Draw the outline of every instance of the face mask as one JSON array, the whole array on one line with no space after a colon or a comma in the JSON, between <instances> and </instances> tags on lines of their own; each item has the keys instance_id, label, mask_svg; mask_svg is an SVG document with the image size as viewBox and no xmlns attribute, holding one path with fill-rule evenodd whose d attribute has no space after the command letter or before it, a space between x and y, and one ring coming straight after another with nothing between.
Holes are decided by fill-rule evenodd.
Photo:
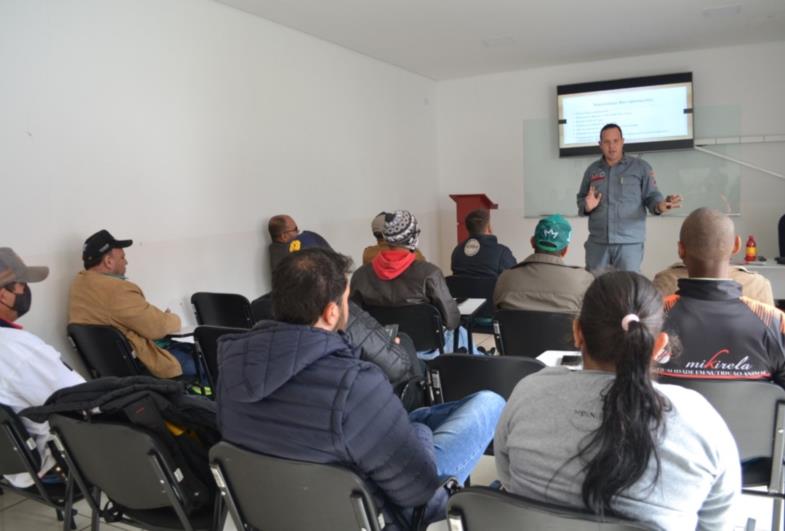
<instances>
[{"instance_id":1,"label":"face mask","mask_svg":"<svg viewBox=\"0 0 785 531\"><path fill-rule=\"evenodd\" d=\"M15 292L15 299L14 303L10 308L16 312L18 317L20 317L28 312L30 308L31 304L31 291L28 285L24 283L23 288L23 292L20 294Z\"/></svg>"}]
</instances>

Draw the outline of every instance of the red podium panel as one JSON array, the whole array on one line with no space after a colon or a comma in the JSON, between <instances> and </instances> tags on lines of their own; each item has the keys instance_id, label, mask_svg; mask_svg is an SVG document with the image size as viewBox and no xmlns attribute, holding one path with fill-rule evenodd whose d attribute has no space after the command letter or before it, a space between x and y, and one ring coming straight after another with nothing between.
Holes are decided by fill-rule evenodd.
<instances>
[{"instance_id":1,"label":"red podium panel","mask_svg":"<svg viewBox=\"0 0 785 531\"><path fill-rule=\"evenodd\" d=\"M494 203L484 194L450 194L450 198L456 202L456 213L457 233L458 243L462 242L469 236L464 223L466 217L471 211L482 208L489 209L498 209L498 204Z\"/></svg>"}]
</instances>

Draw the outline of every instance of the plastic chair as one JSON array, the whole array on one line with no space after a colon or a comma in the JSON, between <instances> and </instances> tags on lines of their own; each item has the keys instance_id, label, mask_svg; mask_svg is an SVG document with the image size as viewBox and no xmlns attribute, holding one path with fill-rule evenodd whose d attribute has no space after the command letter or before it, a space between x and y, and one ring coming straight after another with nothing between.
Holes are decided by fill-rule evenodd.
<instances>
[{"instance_id":1,"label":"plastic chair","mask_svg":"<svg viewBox=\"0 0 785 531\"><path fill-rule=\"evenodd\" d=\"M8 406L0 404L0 484L5 489L48 506L55 510L58 520L63 522L63 530L68 531L76 526L73 521L73 502L82 498L81 493L74 490L74 480L72 474L67 474L64 482L55 484L42 482L38 476L41 465L41 459L34 439L30 436L18 415ZM29 488L19 488L12 484L2 476L11 474L28 473L33 481L33 486Z\"/></svg>"},{"instance_id":2,"label":"plastic chair","mask_svg":"<svg viewBox=\"0 0 785 531\"><path fill-rule=\"evenodd\" d=\"M520 357L503 357L477 356L461 354L446 354L428 362L428 380L433 403L458 400L483 389L493 391L507 400L517 383L525 377L544 368L545 364L536 359Z\"/></svg>"},{"instance_id":3,"label":"plastic chair","mask_svg":"<svg viewBox=\"0 0 785 531\"><path fill-rule=\"evenodd\" d=\"M250 329L254 322L252 316L250 303L246 297L238 294L198 292L192 295L191 300L198 325L210 325Z\"/></svg>"},{"instance_id":4,"label":"plastic chair","mask_svg":"<svg viewBox=\"0 0 785 531\"><path fill-rule=\"evenodd\" d=\"M772 531L782 529L785 492L783 461L785 457L785 392L779 385L766 382L704 380L684 378L662 377L660 383L677 385L691 389L703 395L724 419L736 442L742 464L742 487L767 486L766 492L742 488L744 494L773 497ZM754 404L754 411L749 410Z\"/></svg>"},{"instance_id":5,"label":"plastic chair","mask_svg":"<svg viewBox=\"0 0 785 531\"><path fill-rule=\"evenodd\" d=\"M418 352L438 350L441 355L444 351L444 337L441 314L437 308L428 303L397 306L364 306L364 309L383 325L397 324L400 331L409 335L414 343Z\"/></svg>"},{"instance_id":6,"label":"plastic chair","mask_svg":"<svg viewBox=\"0 0 785 531\"><path fill-rule=\"evenodd\" d=\"M448 515L447 520L450 531L518 531L528 529L543 531L562 531L568 529L572 531L632 531L650 528L635 522L616 518L602 517L583 511L535 501L486 487L467 487L451 497L448 503Z\"/></svg>"},{"instance_id":7,"label":"plastic chair","mask_svg":"<svg viewBox=\"0 0 785 531\"><path fill-rule=\"evenodd\" d=\"M155 435L139 427L117 423L88 422L54 414L49 420L58 450L66 462L82 492L89 493L86 497L95 517L93 529L97 529L97 520L100 516L108 523L117 522L155 530L198 530L219 531L225 515L219 496L190 511L189 506L195 507L195 494L181 486L182 472L176 467L166 447L157 440ZM100 509L101 492L112 502Z\"/></svg>"},{"instance_id":8,"label":"plastic chair","mask_svg":"<svg viewBox=\"0 0 785 531\"><path fill-rule=\"evenodd\" d=\"M269 292L259 297L251 302L251 312L253 317L254 323L264 320L273 320L272 305L272 300Z\"/></svg>"},{"instance_id":9,"label":"plastic chair","mask_svg":"<svg viewBox=\"0 0 785 531\"><path fill-rule=\"evenodd\" d=\"M210 450L211 469L237 529L284 530L308 530L315 529L380 531L384 526L384 519L369 490L359 476L348 468L340 465L311 463L279 458L251 452L223 440ZM423 511L420 507L415 513L415 524L409 529L420 529Z\"/></svg>"},{"instance_id":10,"label":"plastic chair","mask_svg":"<svg viewBox=\"0 0 785 531\"><path fill-rule=\"evenodd\" d=\"M69 339L93 378L112 376L122 377L140 375L144 375L148 373L137 360L136 355L126 337L114 327L106 325L68 324L67 331Z\"/></svg>"},{"instance_id":11,"label":"plastic chair","mask_svg":"<svg viewBox=\"0 0 785 531\"><path fill-rule=\"evenodd\" d=\"M208 377L214 390L218 380L219 371L217 347L218 339L223 335L231 333L238 333L247 332L247 329L206 325L197 327L194 331L194 340L197 351L204 361L208 371Z\"/></svg>"},{"instance_id":12,"label":"plastic chair","mask_svg":"<svg viewBox=\"0 0 785 531\"><path fill-rule=\"evenodd\" d=\"M500 355L507 355L535 357L548 350L575 350L572 335L572 323L575 317L571 314L522 310L500 310L495 314L493 324L495 342Z\"/></svg>"}]
</instances>

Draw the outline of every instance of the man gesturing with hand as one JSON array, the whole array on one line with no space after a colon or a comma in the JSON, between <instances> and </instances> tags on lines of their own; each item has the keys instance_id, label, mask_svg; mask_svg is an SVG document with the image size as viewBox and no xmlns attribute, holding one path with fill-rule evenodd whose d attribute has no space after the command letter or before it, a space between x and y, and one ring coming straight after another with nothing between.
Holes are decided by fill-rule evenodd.
<instances>
[{"instance_id":1,"label":"man gesturing with hand","mask_svg":"<svg viewBox=\"0 0 785 531\"><path fill-rule=\"evenodd\" d=\"M623 149L624 141L620 127L615 124L607 124L601 129L599 146L603 156L588 167L584 175L577 197L578 215L589 216L589 237L585 244L586 258L586 269L590 271L600 271L610 267L618 270L639 271L644 251L646 210L657 216L681 205L681 195L670 195L664 198L657 188L653 170L647 162L639 158L625 155Z\"/></svg>"}]
</instances>

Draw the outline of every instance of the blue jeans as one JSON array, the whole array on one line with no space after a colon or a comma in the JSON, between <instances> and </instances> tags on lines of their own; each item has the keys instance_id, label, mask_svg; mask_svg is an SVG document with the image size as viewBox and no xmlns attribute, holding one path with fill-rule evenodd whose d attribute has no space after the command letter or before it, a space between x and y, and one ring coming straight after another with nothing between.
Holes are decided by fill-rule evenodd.
<instances>
[{"instance_id":1,"label":"blue jeans","mask_svg":"<svg viewBox=\"0 0 785 531\"><path fill-rule=\"evenodd\" d=\"M463 326L459 326L456 330L445 329L443 334L444 340L444 347L445 353L451 353L453 348L454 342L453 335L458 332L458 347L468 348L468 332ZM424 360L432 360L439 356L438 350L432 351L418 351L417 354L418 358ZM474 350L471 354L478 355L484 355L484 353L480 352L475 345Z\"/></svg>"},{"instance_id":2,"label":"blue jeans","mask_svg":"<svg viewBox=\"0 0 785 531\"><path fill-rule=\"evenodd\" d=\"M460 400L414 410L408 416L412 422L424 424L430 428L433 434L436 467L439 476L455 476L461 484L466 480L493 438L498 420L505 405L505 400L496 393L489 391L479 391Z\"/></svg>"},{"instance_id":3,"label":"blue jeans","mask_svg":"<svg viewBox=\"0 0 785 531\"><path fill-rule=\"evenodd\" d=\"M194 354L194 344L170 340L164 348L177 359L182 368L182 375L191 378L196 378L198 375ZM202 385L209 385L206 376L206 372L202 368Z\"/></svg>"}]
</instances>

